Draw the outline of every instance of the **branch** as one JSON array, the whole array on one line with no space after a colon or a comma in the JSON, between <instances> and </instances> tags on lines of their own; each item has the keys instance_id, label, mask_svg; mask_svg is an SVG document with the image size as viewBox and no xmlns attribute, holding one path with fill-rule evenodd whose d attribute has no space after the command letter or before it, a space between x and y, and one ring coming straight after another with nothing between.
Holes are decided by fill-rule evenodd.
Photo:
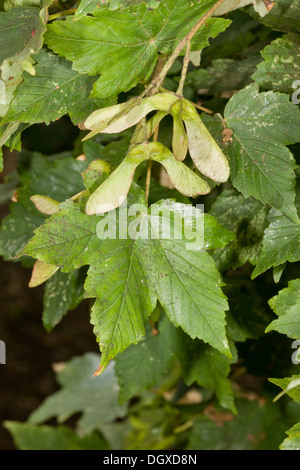
<instances>
[{"instance_id":1,"label":"branch","mask_svg":"<svg viewBox=\"0 0 300 470\"><path fill-rule=\"evenodd\" d=\"M225 3L225 0L218 0L215 5L208 10L198 21L185 37L181 41L170 56L159 74L153 79L147 88L143 92L142 96L149 95L150 92L152 95L156 93L163 81L169 70L181 52L191 40L198 31L213 14L221 4Z\"/></svg>"}]
</instances>

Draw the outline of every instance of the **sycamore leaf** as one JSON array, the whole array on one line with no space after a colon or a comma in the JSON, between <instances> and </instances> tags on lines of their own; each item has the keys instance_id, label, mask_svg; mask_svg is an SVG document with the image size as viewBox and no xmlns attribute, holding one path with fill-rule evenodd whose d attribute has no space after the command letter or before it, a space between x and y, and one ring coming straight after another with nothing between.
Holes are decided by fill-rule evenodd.
<instances>
[{"instance_id":1,"label":"sycamore leaf","mask_svg":"<svg viewBox=\"0 0 300 470\"><path fill-rule=\"evenodd\" d=\"M85 271L80 270L76 270L69 273L62 273L61 271L57 271L45 284L43 300L43 312L42 317L43 325L47 331L51 331L61 320L68 312L69 310L73 310L84 298L83 284L85 279Z\"/></svg>"},{"instance_id":2,"label":"sycamore leaf","mask_svg":"<svg viewBox=\"0 0 300 470\"><path fill-rule=\"evenodd\" d=\"M279 266L287 261L292 262L296 262L300 260L300 223L294 222L280 213L278 210L272 209L267 217L271 224L266 229L264 235L261 253L255 268L252 274L252 279L264 272L273 266ZM297 194L296 205L299 213L300 203L300 195L299 188L298 189Z\"/></svg>"},{"instance_id":3,"label":"sycamore leaf","mask_svg":"<svg viewBox=\"0 0 300 470\"><path fill-rule=\"evenodd\" d=\"M292 398L295 402L300 403L300 376L298 375L294 375L291 377L287 377L279 379L275 378L270 378L269 381L274 384L282 388L283 392L280 396L284 393L285 393Z\"/></svg>"},{"instance_id":4,"label":"sycamore leaf","mask_svg":"<svg viewBox=\"0 0 300 470\"><path fill-rule=\"evenodd\" d=\"M279 316L283 315L292 307L300 303L300 279L296 279L288 282L288 287L281 290L277 295L273 297L269 300L269 304L273 311Z\"/></svg>"},{"instance_id":5,"label":"sycamore leaf","mask_svg":"<svg viewBox=\"0 0 300 470\"><path fill-rule=\"evenodd\" d=\"M275 0L273 6L270 11L265 17L261 18L254 11L250 9L249 13L257 18L266 25L272 29L276 31L291 32L300 32L300 25L299 21L300 17L300 5L298 0Z\"/></svg>"},{"instance_id":6,"label":"sycamore leaf","mask_svg":"<svg viewBox=\"0 0 300 470\"><path fill-rule=\"evenodd\" d=\"M61 58L43 49L34 58L38 64L35 65L36 75L32 76L28 74L24 74L24 80L16 90L8 112L2 122L17 121L33 123L45 122L47 124L59 118L68 112L73 119L73 114L78 115L77 108L86 107L85 116L91 111L98 107L99 103L95 102L88 97L94 82L94 78L75 72L72 68L72 64L63 58Z\"/></svg>"},{"instance_id":7,"label":"sycamore leaf","mask_svg":"<svg viewBox=\"0 0 300 470\"><path fill-rule=\"evenodd\" d=\"M45 24L41 16L41 13L38 8L23 6L19 6L7 12L0 12L0 74L1 82L4 88L0 105L0 116L4 116L8 110L14 93L22 79L23 69L34 75L35 71L32 65L33 61L30 54L36 53L42 46L43 42L43 35L46 29Z\"/></svg>"},{"instance_id":8,"label":"sycamore leaf","mask_svg":"<svg viewBox=\"0 0 300 470\"><path fill-rule=\"evenodd\" d=\"M237 362L237 353L232 342L231 349L234 357L230 358L223 355L218 351L210 346L204 344L198 340L191 342L185 342L186 349L181 355L180 359L183 370L183 377L186 384L190 386L195 382L206 389L214 391L221 406L228 409L235 414L237 411L234 402L233 392L230 381L227 377L230 371L230 364Z\"/></svg>"},{"instance_id":9,"label":"sycamore leaf","mask_svg":"<svg viewBox=\"0 0 300 470\"><path fill-rule=\"evenodd\" d=\"M224 271L230 268L235 269L243 265L248 261L254 265L257 263L261 249L264 231L268 225L267 216L269 210L268 206L264 206L260 201L252 197L246 199L243 195L233 188L227 188L217 198L210 210L210 214L216 217L223 226L236 234L235 240L224 247L216 251L213 255L219 269Z\"/></svg>"},{"instance_id":10,"label":"sycamore leaf","mask_svg":"<svg viewBox=\"0 0 300 470\"><path fill-rule=\"evenodd\" d=\"M300 307L300 279L295 279L297 280L290 281L288 287L280 291L278 295L269 300L270 305L279 318L275 320L267 327L266 332L274 330L286 335L290 338L300 340L300 313L299 315Z\"/></svg>"},{"instance_id":11,"label":"sycamore leaf","mask_svg":"<svg viewBox=\"0 0 300 470\"><path fill-rule=\"evenodd\" d=\"M127 412L127 404L119 405L118 401L119 387L114 372L112 363L101 377L93 377L93 372L99 361L99 354L87 353L82 356L72 358L56 376L62 388L51 395L29 416L29 424L38 424L44 422L53 417L57 417L59 423L63 423L70 417L76 413L82 413L77 425L79 431L82 436L88 435L102 424L110 422L118 418L123 418Z\"/></svg>"},{"instance_id":12,"label":"sycamore leaf","mask_svg":"<svg viewBox=\"0 0 300 470\"><path fill-rule=\"evenodd\" d=\"M282 443L280 446L280 450L300 450L300 423L298 423L295 425L288 431L286 433L288 436Z\"/></svg>"},{"instance_id":13,"label":"sycamore leaf","mask_svg":"<svg viewBox=\"0 0 300 470\"><path fill-rule=\"evenodd\" d=\"M59 268L57 266L51 265L48 264L42 261L37 260L34 265L31 278L29 282L29 287L35 287L43 283L49 279Z\"/></svg>"},{"instance_id":14,"label":"sycamore leaf","mask_svg":"<svg viewBox=\"0 0 300 470\"><path fill-rule=\"evenodd\" d=\"M293 83L300 78L300 36L294 33L290 33L280 38L278 38L262 50L261 54L265 60L259 64L255 72L251 77L264 89L272 89L275 91L281 91L289 94L293 92Z\"/></svg>"},{"instance_id":15,"label":"sycamore leaf","mask_svg":"<svg viewBox=\"0 0 300 470\"><path fill-rule=\"evenodd\" d=\"M294 203L295 195L295 176L294 172L296 165L293 155L285 146L300 141L299 127L300 123L300 111L289 100L289 96L283 94L270 92L258 93L258 86L254 84L247 87L232 97L226 107L225 112L226 125L233 131L232 142L228 146L228 151L231 155L230 161L231 179L234 186L247 197L252 195L263 202L277 208L294 222L299 221Z\"/></svg>"},{"instance_id":16,"label":"sycamore leaf","mask_svg":"<svg viewBox=\"0 0 300 470\"><path fill-rule=\"evenodd\" d=\"M112 358L125 349L132 343L137 343L145 333L145 324L155 305L157 295L169 318L175 326L181 326L192 338L199 337L227 355L231 355L225 332L225 311L227 307L226 299L220 288L222 283L212 258L202 249L206 246L213 248L232 240L232 234L217 224L212 216L206 216L192 206L165 201L161 204L151 206L148 213L146 203L141 191L134 185L129 194L129 201L134 201L138 216L133 217L127 229L126 206L122 205L117 212L113 211L104 217L85 214L71 201L61 204L60 211L52 216L39 228L22 253L61 267L63 272L69 272L84 265L90 265L85 286L86 296L96 298L92 311L92 322L102 353L100 366L96 373L101 373ZM168 234L171 220L174 220L175 240ZM203 226L207 226L207 234ZM160 226L162 231L160 239Z\"/></svg>"},{"instance_id":17,"label":"sycamore leaf","mask_svg":"<svg viewBox=\"0 0 300 470\"><path fill-rule=\"evenodd\" d=\"M159 322L158 327L158 334L152 335L150 324L146 331L146 336L136 345L132 345L115 359L115 370L120 388L120 402L122 403L134 396L138 396L143 390L148 389L153 386L160 380L164 378L176 361L178 350L180 348L183 334L181 330L175 328L165 315Z\"/></svg>"},{"instance_id":18,"label":"sycamore leaf","mask_svg":"<svg viewBox=\"0 0 300 470\"><path fill-rule=\"evenodd\" d=\"M91 75L102 74L94 85L93 96L104 98L126 91L135 86L140 79L149 79L157 60L158 52L169 54L189 31L196 21L214 5L215 0L203 0L199 3L194 3L190 0L163 0L155 10L149 11L143 2L131 11L112 11L101 9L94 12L94 16L87 16L75 21L70 17L63 21L57 21L49 25L45 39L46 44L56 53L63 56L72 61L74 70ZM208 39L217 35L226 29L231 21L218 18L210 18L197 34L194 41L197 45L197 50L208 45ZM117 34L115 25L118 26Z\"/></svg>"},{"instance_id":19,"label":"sycamore leaf","mask_svg":"<svg viewBox=\"0 0 300 470\"><path fill-rule=\"evenodd\" d=\"M153 238L150 244L141 237L137 242L141 251L147 253L142 260L143 265L151 288L157 295L159 300L167 315L175 326L180 326L192 339L197 337L208 343L230 358L231 354L225 332L225 311L227 307L227 302L220 288L222 284L212 259L206 252L199 249L200 243L194 240L194 249L187 244L187 240L176 236L176 229L182 234L182 227L177 220L178 227L175 227L174 239L169 239L165 236L159 238L159 233L167 233L170 217L169 212L174 210L174 216L184 216L184 225L186 229L194 218L199 221L204 217L191 206L187 206L169 201L163 201L151 206L150 211L149 228ZM185 236L191 239L190 228ZM199 226L196 232L198 236L202 234ZM147 220L143 217L143 223L147 225Z\"/></svg>"},{"instance_id":20,"label":"sycamore leaf","mask_svg":"<svg viewBox=\"0 0 300 470\"><path fill-rule=\"evenodd\" d=\"M189 142L188 139L183 122L181 114L182 108L182 101L177 101L172 107L171 112L173 119L173 125L172 146L173 154L178 161L182 161L185 159L188 149Z\"/></svg>"}]
</instances>

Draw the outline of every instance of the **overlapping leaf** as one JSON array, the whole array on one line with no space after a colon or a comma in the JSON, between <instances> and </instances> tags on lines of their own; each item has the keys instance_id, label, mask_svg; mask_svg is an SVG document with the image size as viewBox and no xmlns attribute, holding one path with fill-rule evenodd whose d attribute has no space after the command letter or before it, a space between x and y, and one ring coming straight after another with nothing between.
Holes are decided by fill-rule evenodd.
<instances>
[{"instance_id":1,"label":"overlapping leaf","mask_svg":"<svg viewBox=\"0 0 300 470\"><path fill-rule=\"evenodd\" d=\"M236 239L229 244L215 252L213 256L216 261L218 268L222 271L231 268L236 269L244 264L248 261L255 265L257 261L260 253L264 231L268 224L266 217L269 211L268 207L263 205L260 201L252 197L246 199L234 189L224 189L211 208L210 213L217 218L222 225L236 234Z\"/></svg>"},{"instance_id":2,"label":"overlapping leaf","mask_svg":"<svg viewBox=\"0 0 300 470\"><path fill-rule=\"evenodd\" d=\"M170 53L196 22L215 2L211 0L203 0L199 3L182 0L164 0L157 9L149 12L145 4L140 5L132 11L116 11L100 10L96 12L96 17L86 16L74 22L72 17L64 21L58 21L48 26L48 31L45 37L46 44L55 52L73 61L73 68L79 72L93 75L101 73L101 78L94 84L93 95L101 98L105 98L128 90L136 85L140 79L149 79L156 62L158 51L164 53ZM229 20L217 19L210 19L197 36L196 40L198 49L208 44L208 38L215 36L222 31L229 25Z\"/></svg>"},{"instance_id":3,"label":"overlapping leaf","mask_svg":"<svg viewBox=\"0 0 300 470\"><path fill-rule=\"evenodd\" d=\"M300 423L298 423L292 427L287 433L288 437L284 440L280 446L280 450L299 450L300 448Z\"/></svg>"},{"instance_id":4,"label":"overlapping leaf","mask_svg":"<svg viewBox=\"0 0 300 470\"><path fill-rule=\"evenodd\" d=\"M274 209L270 211L268 218L271 223L265 231L261 253L251 278L254 278L268 269L273 266L279 266L287 261L292 262L296 262L300 260L300 223L294 222L280 213L280 212ZM298 189L297 194L296 204L299 213L300 193Z\"/></svg>"},{"instance_id":5,"label":"overlapping leaf","mask_svg":"<svg viewBox=\"0 0 300 470\"><path fill-rule=\"evenodd\" d=\"M230 164L232 181L235 187L247 197L252 195L263 202L277 208L294 222L299 221L294 203L295 195L295 176L294 172L296 165L293 155L285 146L298 142L300 138L300 113L297 107L290 102L288 95L273 92L259 93L257 85L250 85L232 97L225 109L225 117L227 126L233 131L232 142L227 148L231 155Z\"/></svg>"},{"instance_id":6,"label":"overlapping leaf","mask_svg":"<svg viewBox=\"0 0 300 470\"><path fill-rule=\"evenodd\" d=\"M125 351L116 357L115 369L120 387L120 400L122 402L140 394L144 390L154 386L157 382L165 377L177 360L178 350L181 347L183 332L173 326L165 315L159 323L159 330L157 335L151 334L151 327L147 328L146 336L136 345L132 345Z\"/></svg>"},{"instance_id":7,"label":"overlapping leaf","mask_svg":"<svg viewBox=\"0 0 300 470\"><path fill-rule=\"evenodd\" d=\"M84 265L90 265L85 286L87 296L97 298L92 311L92 320L102 353L99 371L103 370L110 360L133 343L137 343L145 333L145 322L155 306L156 294L170 319L175 326L181 326L192 338L199 337L227 355L231 355L225 333L225 311L227 307L226 299L221 290L221 281L212 259L201 247L213 248L221 246L232 239L232 234L219 226L211 216L204 217L200 212L199 218L207 227L204 238L196 241L194 230L197 224L197 213L192 206L166 202L152 206L149 215L145 211L145 201L139 189L134 186L130 194L134 202L144 204L141 216L132 220L128 228L131 236L127 236L126 220L122 219L122 205L119 210L120 220L116 225L117 212L111 211L107 217L89 216L84 213L71 201L64 203L60 211L48 219L46 223L37 230L35 236L29 243L22 253L61 267L65 273ZM182 237L184 223L185 228L184 239L173 239L168 232L173 215L176 219L175 228L175 235ZM203 225L196 233L203 238ZM135 233L140 226L142 235Z\"/></svg>"},{"instance_id":8,"label":"overlapping leaf","mask_svg":"<svg viewBox=\"0 0 300 470\"><path fill-rule=\"evenodd\" d=\"M202 89L201 94L218 94L230 90L239 90L252 82L251 75L254 72L257 65L261 60L260 56L255 55L242 60L227 59L221 59L213 60L211 66L206 69L200 67L188 73L186 79L186 85L190 86L197 89Z\"/></svg>"},{"instance_id":9,"label":"overlapping leaf","mask_svg":"<svg viewBox=\"0 0 300 470\"><path fill-rule=\"evenodd\" d=\"M24 74L24 81L20 84L15 93L8 112L3 122L17 121L33 123L43 122L47 124L59 118L65 114L69 113L75 124L82 121L93 111L101 105L101 103L88 98L95 79L86 75L75 72L72 68L72 63L43 49L34 58L37 63L35 66L36 75L32 76L28 74ZM83 108L85 112L78 113Z\"/></svg>"},{"instance_id":10,"label":"overlapping leaf","mask_svg":"<svg viewBox=\"0 0 300 470\"><path fill-rule=\"evenodd\" d=\"M0 116L4 116L7 111L15 90L20 82L23 70L26 70L33 74L35 73L32 64L31 54L36 52L42 47L43 39L43 35L46 29L43 21L40 15L39 9L32 7L19 7L19 6L7 12L0 12L0 64L2 89L0 91L1 98L0 103Z\"/></svg>"},{"instance_id":11,"label":"overlapping leaf","mask_svg":"<svg viewBox=\"0 0 300 470\"><path fill-rule=\"evenodd\" d=\"M231 364L236 362L237 358L237 353L233 344L231 344L231 350L234 358L226 357L216 350L196 339L195 341L185 344L186 348L181 355L181 360L183 371L183 376L185 383L189 386L196 383L208 390L214 391L221 406L229 410L235 414L237 411L234 402L233 392L230 380L228 378Z\"/></svg>"},{"instance_id":12,"label":"overlapping leaf","mask_svg":"<svg viewBox=\"0 0 300 470\"><path fill-rule=\"evenodd\" d=\"M264 24L277 31L289 32L291 31L296 32L300 32L300 6L298 0L276 0L270 12L264 17L261 20ZM250 13L259 19L259 15L250 9Z\"/></svg>"},{"instance_id":13,"label":"overlapping leaf","mask_svg":"<svg viewBox=\"0 0 300 470\"><path fill-rule=\"evenodd\" d=\"M93 373L99 361L99 355L87 352L84 356L71 359L57 376L57 378L61 386L60 390L47 398L31 415L29 419L29 423L34 424L42 423L53 417L57 417L59 423L65 422L68 418L76 413L82 413L78 423L78 429L82 435L87 435L104 423L106 423L125 416L127 412L127 404L119 405L118 400L119 387L114 372L112 363L101 377L93 377Z\"/></svg>"},{"instance_id":14,"label":"overlapping leaf","mask_svg":"<svg viewBox=\"0 0 300 470\"><path fill-rule=\"evenodd\" d=\"M43 301L43 312L42 319L44 327L49 331L60 322L63 317L68 311L74 309L83 299L84 295L83 286L84 276L81 270L76 270L71 273L63 273L59 271L56 273L46 282L45 287Z\"/></svg>"},{"instance_id":15,"label":"overlapping leaf","mask_svg":"<svg viewBox=\"0 0 300 470\"><path fill-rule=\"evenodd\" d=\"M5 421L5 427L11 434L14 440L15 444L19 450L71 450L108 450L110 445L96 432L83 438L78 436L75 431L66 426L50 427L52 426L37 426L32 424L10 421Z\"/></svg>"},{"instance_id":16,"label":"overlapping leaf","mask_svg":"<svg viewBox=\"0 0 300 470\"><path fill-rule=\"evenodd\" d=\"M273 321L268 327L266 331L268 332L274 330L278 331L280 333L285 334L290 338L300 340L300 279L296 279L289 282L288 287L280 291L278 295L270 299L269 303L279 318Z\"/></svg>"},{"instance_id":17,"label":"overlapping leaf","mask_svg":"<svg viewBox=\"0 0 300 470\"><path fill-rule=\"evenodd\" d=\"M294 91L293 84L300 77L300 36L296 34L291 33L289 34L277 39L263 49L261 53L265 60L257 66L257 71L251 76L263 89L271 89L291 94Z\"/></svg>"}]
</instances>

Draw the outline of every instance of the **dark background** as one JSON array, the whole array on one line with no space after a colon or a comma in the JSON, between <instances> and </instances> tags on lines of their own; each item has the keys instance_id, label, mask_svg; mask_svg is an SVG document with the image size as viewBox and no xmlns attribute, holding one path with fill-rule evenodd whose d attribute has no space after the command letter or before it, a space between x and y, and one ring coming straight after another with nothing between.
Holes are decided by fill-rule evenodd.
<instances>
[{"instance_id":1,"label":"dark background","mask_svg":"<svg viewBox=\"0 0 300 470\"><path fill-rule=\"evenodd\" d=\"M83 301L76 310L70 312L52 332L47 333L42 324L41 318L43 307L43 285L30 290L28 283L31 276L31 269L22 267L20 262L5 262L0 258L0 339L6 343L6 365L0 365L0 450L8 450L15 449L11 436L5 429L2 424L4 420L26 421L30 413L42 402L44 398L58 389L53 368L53 364L66 361L77 355L90 351L98 352L98 346L90 323L88 301ZM33 126L24 134L23 141L24 148L49 154L72 149L74 141L78 133L76 128L65 118L48 126L43 125ZM0 177L2 182L6 174L16 169L17 164L16 152L10 153L5 148L4 157L4 172ZM9 203L0 207L0 215L1 221L9 212Z\"/></svg>"}]
</instances>

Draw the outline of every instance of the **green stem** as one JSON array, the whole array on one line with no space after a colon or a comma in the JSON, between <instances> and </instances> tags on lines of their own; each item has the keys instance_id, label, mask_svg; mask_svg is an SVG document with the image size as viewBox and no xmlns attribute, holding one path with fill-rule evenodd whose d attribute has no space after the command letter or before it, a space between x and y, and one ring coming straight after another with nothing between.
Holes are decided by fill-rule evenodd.
<instances>
[{"instance_id":1,"label":"green stem","mask_svg":"<svg viewBox=\"0 0 300 470\"><path fill-rule=\"evenodd\" d=\"M78 9L76 8L70 8L72 9L64 10L65 11L54 13L56 14L49 15L49 17L48 21L51 21L60 17L75 13L75 11Z\"/></svg>"}]
</instances>

